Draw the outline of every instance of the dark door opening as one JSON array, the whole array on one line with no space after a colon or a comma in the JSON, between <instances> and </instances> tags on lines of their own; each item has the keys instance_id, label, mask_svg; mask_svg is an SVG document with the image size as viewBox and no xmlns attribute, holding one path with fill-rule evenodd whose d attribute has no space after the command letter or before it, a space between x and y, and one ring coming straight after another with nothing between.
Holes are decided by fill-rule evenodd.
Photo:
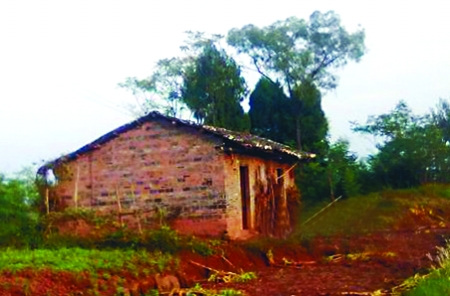
<instances>
[{"instance_id":1,"label":"dark door opening","mask_svg":"<svg viewBox=\"0 0 450 296\"><path fill-rule=\"evenodd\" d=\"M250 227L250 202L249 173L248 166L240 166L240 182L241 194L242 216L242 225L243 229L249 229Z\"/></svg>"}]
</instances>

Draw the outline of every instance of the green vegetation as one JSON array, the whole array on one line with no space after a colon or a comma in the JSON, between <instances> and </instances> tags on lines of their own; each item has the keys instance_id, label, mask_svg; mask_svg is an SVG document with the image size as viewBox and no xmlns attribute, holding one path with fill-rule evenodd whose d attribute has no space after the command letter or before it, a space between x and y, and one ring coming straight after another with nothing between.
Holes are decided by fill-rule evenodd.
<instances>
[{"instance_id":1,"label":"green vegetation","mask_svg":"<svg viewBox=\"0 0 450 296\"><path fill-rule=\"evenodd\" d=\"M208 279L208 281L215 282L236 283L244 283L258 278L254 272L243 272L239 273L225 272L214 272Z\"/></svg>"},{"instance_id":2,"label":"green vegetation","mask_svg":"<svg viewBox=\"0 0 450 296\"><path fill-rule=\"evenodd\" d=\"M293 148L317 154L317 163L305 165L298 169L299 179L304 199L317 200L333 197L334 190L327 186L335 186L339 181L329 180L335 173L327 174L328 158L329 143L328 136L328 123L321 103L322 95L321 91L336 88L337 78L333 71L344 66L350 61L359 61L365 53L365 34L363 28L350 33L342 26L340 18L334 11L322 12L316 11L306 20L293 17L279 21L264 27L258 27L252 24L230 30L226 36L214 35L208 36L200 32L188 32L188 39L182 47L183 55L159 61L151 75L146 79L129 78L119 85L135 93L137 99L144 98L140 108L146 113L153 109L159 109L172 116L180 116L182 110L188 109L197 122L240 131L250 131L255 134L289 145ZM260 76L260 80L250 93L250 109L247 115L241 105L247 93L247 86L240 72L244 67L248 68L248 63ZM358 192L346 190L344 194L353 194ZM224 40L229 45L224 47Z\"/></svg>"},{"instance_id":3,"label":"green vegetation","mask_svg":"<svg viewBox=\"0 0 450 296\"><path fill-rule=\"evenodd\" d=\"M187 296L201 295L210 296L243 296L244 294L240 291L233 289L226 289L219 291L208 289L201 287L201 285L197 284L197 285L187 291Z\"/></svg>"},{"instance_id":4,"label":"green vegetation","mask_svg":"<svg viewBox=\"0 0 450 296\"><path fill-rule=\"evenodd\" d=\"M415 223L420 223L420 219L429 219L438 225L447 221L444 214L436 214L446 209L450 208L450 187L446 185L431 184L416 188L399 190L386 190L364 196L356 196L344 199L337 202L328 208L304 225L301 225L304 223L320 210L325 207L327 203L322 203L306 208L302 213L299 226L293 236L294 238L303 240L319 236L326 237L334 235L345 235L366 234L378 231L396 229L403 227L413 227ZM407 219L412 216L413 217L407 226L402 226L402 219Z\"/></svg>"},{"instance_id":5,"label":"green vegetation","mask_svg":"<svg viewBox=\"0 0 450 296\"><path fill-rule=\"evenodd\" d=\"M38 213L35 205L38 199L38 194L33 179L31 170L24 170L15 178L7 178L0 174L0 219L2 222L0 229L0 246L15 246L13 247L35 246L39 243L38 222Z\"/></svg>"},{"instance_id":6,"label":"green vegetation","mask_svg":"<svg viewBox=\"0 0 450 296\"><path fill-rule=\"evenodd\" d=\"M108 224L113 220L109 217L98 217L93 221L88 214L86 220L83 220L88 225L90 225L92 230L89 236L81 237L79 235L67 233L59 234L56 228L52 233L45 235L39 246L48 249L71 248L75 247L82 248L109 249L128 249L137 250L144 249L148 251L161 252L171 254L175 254L183 250L186 250L204 256L208 256L214 254L214 247L217 246L217 241L202 240L193 236L185 235L181 235L176 231L165 225L155 229L144 230L141 234L135 230L129 229L125 226L118 226L114 223ZM73 210L69 210L68 216L63 215L65 212L58 213L59 220L51 218L52 224L58 221L63 221L75 217L82 219L86 214L76 215ZM102 227L97 227L98 222ZM44 217L45 222L49 220ZM45 226L44 229L49 229Z\"/></svg>"},{"instance_id":7,"label":"green vegetation","mask_svg":"<svg viewBox=\"0 0 450 296\"><path fill-rule=\"evenodd\" d=\"M383 187L400 188L409 188L428 183L448 183L450 174L450 149L449 140L446 135L450 127L446 123L450 117L450 110L447 103L443 102L430 114L422 116L415 116L402 100L390 113L374 116L370 116L365 125L355 125L354 131L372 135L381 141L377 146L379 152L369 158L366 174L362 181L367 190L378 190ZM441 114L437 119L436 113Z\"/></svg>"},{"instance_id":8,"label":"green vegetation","mask_svg":"<svg viewBox=\"0 0 450 296\"><path fill-rule=\"evenodd\" d=\"M193 46L194 49L199 47L200 51L193 64L187 66L183 78L182 97L184 102L193 113L194 117L200 122L209 125L228 128L232 130L243 131L249 129L249 123L240 104L243 100L246 93L246 86L245 81L241 76L241 72L239 67L236 63L233 58L229 57L224 50L219 50L212 40L205 41L199 40L200 36L196 36Z\"/></svg>"},{"instance_id":9,"label":"green vegetation","mask_svg":"<svg viewBox=\"0 0 450 296\"><path fill-rule=\"evenodd\" d=\"M428 254L429 259L435 264L429 274L423 275L417 274L407 279L399 286L394 288L393 291L394 295L422 296L431 295L450 295L450 242L448 239L445 246L441 247L437 247L437 254L434 258L432 255Z\"/></svg>"},{"instance_id":10,"label":"green vegetation","mask_svg":"<svg viewBox=\"0 0 450 296\"><path fill-rule=\"evenodd\" d=\"M5 249L0 252L0 271L8 271L15 272L27 269L39 270L40 269L49 269L55 271L81 272L85 271L95 273L102 271L104 275L108 275L108 272L129 272L133 273L144 268L156 272L160 272L175 264L175 260L171 255L162 253L150 253L146 251L120 250L103 250L72 248L62 248L55 250L40 249L32 250L24 249L20 250L14 249Z\"/></svg>"}]
</instances>

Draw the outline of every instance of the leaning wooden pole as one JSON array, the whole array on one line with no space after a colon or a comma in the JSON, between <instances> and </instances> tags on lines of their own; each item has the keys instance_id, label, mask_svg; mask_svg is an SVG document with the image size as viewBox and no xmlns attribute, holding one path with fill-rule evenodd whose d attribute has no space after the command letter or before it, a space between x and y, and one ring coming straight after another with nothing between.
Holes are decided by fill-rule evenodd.
<instances>
[{"instance_id":1,"label":"leaning wooden pole","mask_svg":"<svg viewBox=\"0 0 450 296\"><path fill-rule=\"evenodd\" d=\"M324 211L332 205L341 199L344 196L339 196L338 198L334 200L326 206L316 213L311 217L301 224L302 227L311 221Z\"/></svg>"}]
</instances>

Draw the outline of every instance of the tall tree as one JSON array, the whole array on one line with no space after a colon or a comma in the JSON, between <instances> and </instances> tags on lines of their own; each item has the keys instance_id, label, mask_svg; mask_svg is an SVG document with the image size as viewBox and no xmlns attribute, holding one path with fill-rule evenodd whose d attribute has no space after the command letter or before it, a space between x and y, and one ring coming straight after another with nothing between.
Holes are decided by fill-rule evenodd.
<instances>
[{"instance_id":1,"label":"tall tree","mask_svg":"<svg viewBox=\"0 0 450 296\"><path fill-rule=\"evenodd\" d=\"M234 130L249 130L249 120L245 115L242 106L240 105L246 93L246 85L244 80L241 75L240 69L234 60L226 54L223 50L220 50L211 42L204 44L201 54L195 58L193 63L186 68L184 78L182 90L182 99L189 109L193 111L194 116L198 121L215 126L228 128Z\"/></svg>"},{"instance_id":2,"label":"tall tree","mask_svg":"<svg viewBox=\"0 0 450 296\"><path fill-rule=\"evenodd\" d=\"M217 35L207 36L200 32L187 32L188 37L181 49L184 54L180 57L176 57L168 59L163 59L157 62L154 72L148 78L140 79L133 77L129 78L118 86L131 90L138 100L142 111L137 115L141 115L158 108L168 115L178 117L182 116L183 111L189 109L194 117L198 122L236 130L249 130L249 118L244 112L240 104L246 95L247 91L245 81L241 74L240 68L233 59L222 49L218 45L223 36Z\"/></svg>"},{"instance_id":3,"label":"tall tree","mask_svg":"<svg viewBox=\"0 0 450 296\"><path fill-rule=\"evenodd\" d=\"M285 94L280 84L278 83L274 83L263 76L258 82L250 96L249 101L250 108L249 111L249 115L251 123L251 132L256 135L274 140L275 141L288 144L295 146L295 127L291 123L294 119L294 114L291 105L291 101Z\"/></svg>"},{"instance_id":4,"label":"tall tree","mask_svg":"<svg viewBox=\"0 0 450 296\"><path fill-rule=\"evenodd\" d=\"M310 17L309 22L293 17L287 19L283 21L278 21L268 27L260 28L250 24L240 29L232 29L228 34L227 42L240 52L248 56L259 73L275 84L277 80L282 82L290 99L303 101L305 94L299 88L305 84L318 88L329 89L336 87L336 76L329 70L345 65L349 59L358 61L364 53L364 30L359 30L351 35L341 25L339 17L332 11L324 13L315 11ZM306 129L301 126L299 118L295 118L296 136L297 148L302 149L304 144L312 144L305 142L302 138ZM298 109L299 113L303 102L298 102ZM302 97L297 96L302 93Z\"/></svg>"}]
</instances>

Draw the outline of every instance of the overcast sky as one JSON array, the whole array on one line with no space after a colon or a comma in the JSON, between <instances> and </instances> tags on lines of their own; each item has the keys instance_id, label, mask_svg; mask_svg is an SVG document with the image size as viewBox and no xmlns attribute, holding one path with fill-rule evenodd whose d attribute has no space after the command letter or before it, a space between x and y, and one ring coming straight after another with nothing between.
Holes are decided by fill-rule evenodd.
<instances>
[{"instance_id":1,"label":"overcast sky","mask_svg":"<svg viewBox=\"0 0 450 296\"><path fill-rule=\"evenodd\" d=\"M0 172L11 173L34 163L41 163L77 149L115 128L133 119L125 106L134 103L133 96L116 85L130 76L144 78L151 74L153 66L157 60L176 55L187 30L226 34L229 29L251 23L261 27L291 16L306 18L315 10L325 11L333 10L341 16L342 23L350 31L354 31L359 24L365 29L368 52L359 63L351 63L338 71L339 86L324 95L323 106L329 120L333 139L343 137L351 140L352 149L362 155L370 151L371 140L351 133L348 121L365 122L368 115L386 112L392 109L399 100L405 100L416 114L427 112L442 98L450 99L450 1L337 1L236 0L220 1L187 0L143 1L44 1L16 1L0 1Z\"/></svg>"}]
</instances>

